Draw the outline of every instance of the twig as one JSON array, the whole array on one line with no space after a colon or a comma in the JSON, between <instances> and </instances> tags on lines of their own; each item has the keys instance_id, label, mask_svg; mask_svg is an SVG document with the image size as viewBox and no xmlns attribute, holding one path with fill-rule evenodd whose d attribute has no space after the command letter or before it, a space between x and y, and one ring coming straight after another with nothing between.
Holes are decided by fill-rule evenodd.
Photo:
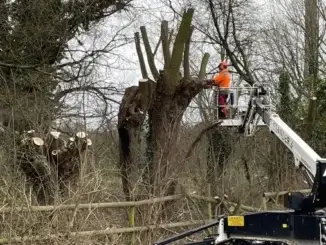
<instances>
[{"instance_id":1,"label":"twig","mask_svg":"<svg viewBox=\"0 0 326 245\"><path fill-rule=\"evenodd\" d=\"M190 157L192 152L194 148L205 134L209 131L216 127L217 126L223 122L220 121L218 122L213 124L209 126L202 130L195 140L194 140L189 149L187 152L185 159L185 160Z\"/></svg>"}]
</instances>

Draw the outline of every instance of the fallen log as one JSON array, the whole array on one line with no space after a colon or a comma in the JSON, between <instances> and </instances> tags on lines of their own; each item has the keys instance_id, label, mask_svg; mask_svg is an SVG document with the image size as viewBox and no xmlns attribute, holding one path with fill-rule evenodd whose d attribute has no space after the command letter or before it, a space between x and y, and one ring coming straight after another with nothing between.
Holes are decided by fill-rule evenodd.
<instances>
[{"instance_id":1,"label":"fallen log","mask_svg":"<svg viewBox=\"0 0 326 245\"><path fill-rule=\"evenodd\" d=\"M166 224L162 224L143 226L138 227L118 228L108 228L104 230L83 231L75 232L71 232L58 234L54 234L34 236L28 236L20 237L22 236L7 238L0 238L0 244L8 244L26 242L32 242L41 241L54 240L74 238L86 237L88 238L94 236L108 235L117 234L130 233L148 231L156 229L165 229L182 227L186 227L204 224L214 221L212 220L195 220L193 221L183 222L179 222Z\"/></svg>"},{"instance_id":2,"label":"fallen log","mask_svg":"<svg viewBox=\"0 0 326 245\"><path fill-rule=\"evenodd\" d=\"M40 212L53 211L53 212L61 210L65 210L86 209L109 208L117 208L150 205L163 202L181 199L186 196L179 193L179 195L168 196L164 197L138 201L118 202L99 203L79 204L70 204L54 206L55 205L40 206L18 207L5 207L0 209L0 213L23 212Z\"/></svg>"}]
</instances>

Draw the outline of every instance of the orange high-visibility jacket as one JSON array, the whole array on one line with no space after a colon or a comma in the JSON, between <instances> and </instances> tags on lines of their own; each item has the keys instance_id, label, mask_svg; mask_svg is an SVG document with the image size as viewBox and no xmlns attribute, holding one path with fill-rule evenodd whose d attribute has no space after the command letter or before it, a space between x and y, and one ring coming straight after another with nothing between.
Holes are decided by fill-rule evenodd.
<instances>
[{"instance_id":1,"label":"orange high-visibility jacket","mask_svg":"<svg viewBox=\"0 0 326 245\"><path fill-rule=\"evenodd\" d=\"M228 70L229 69L224 69L215 76L213 80L216 85L217 86L221 88L230 88L231 82L231 75Z\"/></svg>"}]
</instances>

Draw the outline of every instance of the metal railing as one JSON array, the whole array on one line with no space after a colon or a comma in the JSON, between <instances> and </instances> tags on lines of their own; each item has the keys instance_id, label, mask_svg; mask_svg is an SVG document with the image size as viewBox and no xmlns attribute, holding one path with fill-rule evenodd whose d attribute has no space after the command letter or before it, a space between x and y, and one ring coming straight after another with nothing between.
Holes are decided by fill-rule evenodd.
<instances>
[{"instance_id":1,"label":"metal railing","mask_svg":"<svg viewBox=\"0 0 326 245\"><path fill-rule=\"evenodd\" d=\"M234 119L239 118L248 110L248 106L251 96L257 90L258 86L253 86L251 87L240 87L222 88L218 88L217 91L217 98L213 98L217 100L217 106L216 110L220 110L220 108L223 108L223 105L220 105L218 99L220 94L224 94L225 93L227 94L226 107L227 113L227 117L224 119ZM266 98L270 98L270 91L267 90ZM269 102L265 105L270 108L271 108L270 102L268 101ZM263 86L260 83L259 86ZM217 115L219 114L218 112Z\"/></svg>"}]
</instances>

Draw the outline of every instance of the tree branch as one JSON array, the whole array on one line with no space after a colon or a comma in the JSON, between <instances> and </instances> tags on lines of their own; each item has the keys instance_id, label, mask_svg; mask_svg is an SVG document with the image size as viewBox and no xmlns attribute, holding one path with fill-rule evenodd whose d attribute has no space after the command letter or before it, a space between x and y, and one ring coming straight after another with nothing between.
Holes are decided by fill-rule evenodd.
<instances>
[{"instance_id":1,"label":"tree branch","mask_svg":"<svg viewBox=\"0 0 326 245\"><path fill-rule=\"evenodd\" d=\"M170 46L171 45L174 32L174 30L172 29L169 36L169 48Z\"/></svg>"},{"instance_id":2,"label":"tree branch","mask_svg":"<svg viewBox=\"0 0 326 245\"><path fill-rule=\"evenodd\" d=\"M102 89L109 89L107 88L100 88L92 86L88 85L90 86L83 86L66 89L55 94L55 100L58 101L65 96L71 93L78 92L94 92L99 95L104 99L102 100L107 100L117 104L120 104L120 102L106 96L101 90Z\"/></svg>"},{"instance_id":3,"label":"tree branch","mask_svg":"<svg viewBox=\"0 0 326 245\"><path fill-rule=\"evenodd\" d=\"M157 52L159 47L162 40L162 36L161 35L156 46L154 50L153 54L154 58Z\"/></svg>"},{"instance_id":4,"label":"tree branch","mask_svg":"<svg viewBox=\"0 0 326 245\"><path fill-rule=\"evenodd\" d=\"M184 77L187 79L191 78L190 77L190 72L189 57L189 53L191 38L192 34L194 30L194 26L191 26L189 36L186 42L184 52Z\"/></svg>"},{"instance_id":5,"label":"tree branch","mask_svg":"<svg viewBox=\"0 0 326 245\"><path fill-rule=\"evenodd\" d=\"M210 56L209 53L205 53L202 59L201 64L201 65L198 78L199 78L200 81L203 81L205 77L206 73L206 69L208 62Z\"/></svg>"},{"instance_id":6,"label":"tree branch","mask_svg":"<svg viewBox=\"0 0 326 245\"><path fill-rule=\"evenodd\" d=\"M184 50L185 44L189 36L194 9L190 8L188 11L183 14L183 17L176 38L173 48L171 60L167 69L166 74L168 77L167 81L169 81L169 84L167 86L171 87L175 86L178 80L178 76L176 76L180 71L180 67L182 62L182 58Z\"/></svg>"},{"instance_id":7,"label":"tree branch","mask_svg":"<svg viewBox=\"0 0 326 245\"><path fill-rule=\"evenodd\" d=\"M148 78L148 74L147 72L145 63L142 51L141 49L140 40L139 32L136 32L134 35L136 49L138 57L141 70L142 76L145 80L146 79Z\"/></svg>"},{"instance_id":8,"label":"tree branch","mask_svg":"<svg viewBox=\"0 0 326 245\"><path fill-rule=\"evenodd\" d=\"M159 73L155 65L154 57L152 52L148 37L147 32L145 26L141 26L140 28L144 44L148 62L151 72L155 80L157 80L159 76Z\"/></svg>"},{"instance_id":9,"label":"tree branch","mask_svg":"<svg viewBox=\"0 0 326 245\"><path fill-rule=\"evenodd\" d=\"M168 26L168 22L165 20L163 20L161 24L161 33L162 45L164 61L165 62L164 64L165 68L168 67L171 59L171 56L169 42Z\"/></svg>"},{"instance_id":10,"label":"tree branch","mask_svg":"<svg viewBox=\"0 0 326 245\"><path fill-rule=\"evenodd\" d=\"M218 122L213 124L207 127L201 131L197 137L193 142L187 152L186 157L185 155L185 160L190 157L193 151L193 150L195 147L199 142L204 135L208 132L213 129L220 124L221 124L221 121Z\"/></svg>"}]
</instances>

